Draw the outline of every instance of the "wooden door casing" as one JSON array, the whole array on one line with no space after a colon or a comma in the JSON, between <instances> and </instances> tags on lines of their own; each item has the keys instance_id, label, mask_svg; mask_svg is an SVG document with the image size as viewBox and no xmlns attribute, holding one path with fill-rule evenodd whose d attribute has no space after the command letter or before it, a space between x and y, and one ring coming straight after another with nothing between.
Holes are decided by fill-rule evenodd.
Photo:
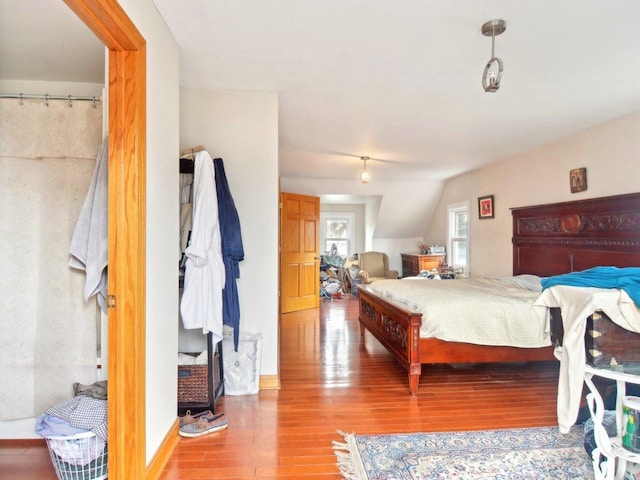
<instances>
[{"instance_id":1,"label":"wooden door casing","mask_svg":"<svg viewBox=\"0 0 640 480\"><path fill-rule=\"evenodd\" d=\"M146 352L145 348L146 218L146 41L116 0L63 0L71 9L103 43L109 50L109 98L108 107L109 165L108 232L109 266L108 293L115 303L108 313L108 409L109 479L114 480L135 480L147 478L145 431L145 368Z\"/></svg>"}]
</instances>

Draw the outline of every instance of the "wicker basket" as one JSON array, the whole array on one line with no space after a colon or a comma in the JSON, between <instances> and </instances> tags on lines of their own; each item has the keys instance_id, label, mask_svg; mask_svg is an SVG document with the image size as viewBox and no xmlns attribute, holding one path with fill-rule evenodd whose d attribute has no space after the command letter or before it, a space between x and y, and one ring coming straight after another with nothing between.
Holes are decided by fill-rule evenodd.
<instances>
[{"instance_id":1,"label":"wicker basket","mask_svg":"<svg viewBox=\"0 0 640 480\"><path fill-rule=\"evenodd\" d=\"M92 432L86 432L69 436L47 436L46 440L50 455L59 480L78 480L82 479L101 480L107 478L107 444Z\"/></svg>"},{"instance_id":2,"label":"wicker basket","mask_svg":"<svg viewBox=\"0 0 640 480\"><path fill-rule=\"evenodd\" d=\"M200 403L209 401L208 388L208 365L178 365L178 403Z\"/></svg>"}]
</instances>

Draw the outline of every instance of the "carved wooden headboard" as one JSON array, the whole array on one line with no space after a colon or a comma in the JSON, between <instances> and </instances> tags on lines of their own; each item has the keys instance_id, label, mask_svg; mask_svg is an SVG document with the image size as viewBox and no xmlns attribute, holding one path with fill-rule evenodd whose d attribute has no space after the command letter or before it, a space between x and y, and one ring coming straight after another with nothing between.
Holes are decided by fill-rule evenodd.
<instances>
[{"instance_id":1,"label":"carved wooden headboard","mask_svg":"<svg viewBox=\"0 0 640 480\"><path fill-rule=\"evenodd\" d=\"M596 266L614 266L619 267L640 266L640 193L629 194L528 207L512 208L513 226L513 274L535 274L541 276L555 275L582 270Z\"/></svg>"}]
</instances>

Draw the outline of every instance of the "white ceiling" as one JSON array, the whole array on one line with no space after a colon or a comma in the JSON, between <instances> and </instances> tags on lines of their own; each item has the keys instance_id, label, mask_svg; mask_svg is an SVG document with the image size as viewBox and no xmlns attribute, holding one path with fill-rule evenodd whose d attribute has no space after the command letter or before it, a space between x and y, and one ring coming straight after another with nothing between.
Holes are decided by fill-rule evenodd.
<instances>
[{"instance_id":1,"label":"white ceiling","mask_svg":"<svg viewBox=\"0 0 640 480\"><path fill-rule=\"evenodd\" d=\"M105 50L103 45L61 0L0 0L0 80L35 80L64 82L68 81L100 84L104 83ZM49 92L21 92L41 94ZM1 92L5 93L22 93L20 92Z\"/></svg>"},{"instance_id":2,"label":"white ceiling","mask_svg":"<svg viewBox=\"0 0 640 480\"><path fill-rule=\"evenodd\" d=\"M535 147L640 108L640 4L637 0L527 1L499 0L280 0L266 1L244 0L153 0L181 48L181 84L186 87L273 91L279 94L280 168L281 177L356 178L362 164L358 157L368 155L374 183L378 179L442 179ZM485 93L480 85L483 70L491 55L491 39L482 35L481 24L497 17L507 21L506 33L496 38L496 54L505 62L502 86L497 93Z\"/></svg>"},{"instance_id":3,"label":"white ceiling","mask_svg":"<svg viewBox=\"0 0 640 480\"><path fill-rule=\"evenodd\" d=\"M466 0L272 0L154 0L181 48L181 86L195 88L276 91L279 99L280 171L282 178L357 178L363 154L371 157L372 184L378 180L421 179L439 180L535 147L640 108L640 3L636 0L531 1L495 0L472 1ZM103 83L103 47L60 0L0 0L0 79L33 79ZM485 93L481 86L482 71L491 54L491 39L480 34L481 24L496 17L506 19L507 31L496 39L496 54L505 62L502 86L497 93Z\"/></svg>"}]
</instances>

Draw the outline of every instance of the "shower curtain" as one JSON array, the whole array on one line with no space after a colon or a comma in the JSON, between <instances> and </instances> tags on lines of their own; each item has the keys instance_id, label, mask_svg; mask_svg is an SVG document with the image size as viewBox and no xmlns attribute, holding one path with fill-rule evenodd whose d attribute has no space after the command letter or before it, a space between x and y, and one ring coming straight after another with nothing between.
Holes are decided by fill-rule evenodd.
<instances>
[{"instance_id":1,"label":"shower curtain","mask_svg":"<svg viewBox=\"0 0 640 480\"><path fill-rule=\"evenodd\" d=\"M51 406L73 396L73 382L89 384L96 381L96 316L98 311L94 297L88 303L83 300L84 273L69 267L69 243L91 180L101 139L102 112L100 104L76 101L69 107L66 101L49 101L47 106L41 101L0 99L0 251L3 255L0 264L0 421L37 416Z\"/></svg>"}]
</instances>

